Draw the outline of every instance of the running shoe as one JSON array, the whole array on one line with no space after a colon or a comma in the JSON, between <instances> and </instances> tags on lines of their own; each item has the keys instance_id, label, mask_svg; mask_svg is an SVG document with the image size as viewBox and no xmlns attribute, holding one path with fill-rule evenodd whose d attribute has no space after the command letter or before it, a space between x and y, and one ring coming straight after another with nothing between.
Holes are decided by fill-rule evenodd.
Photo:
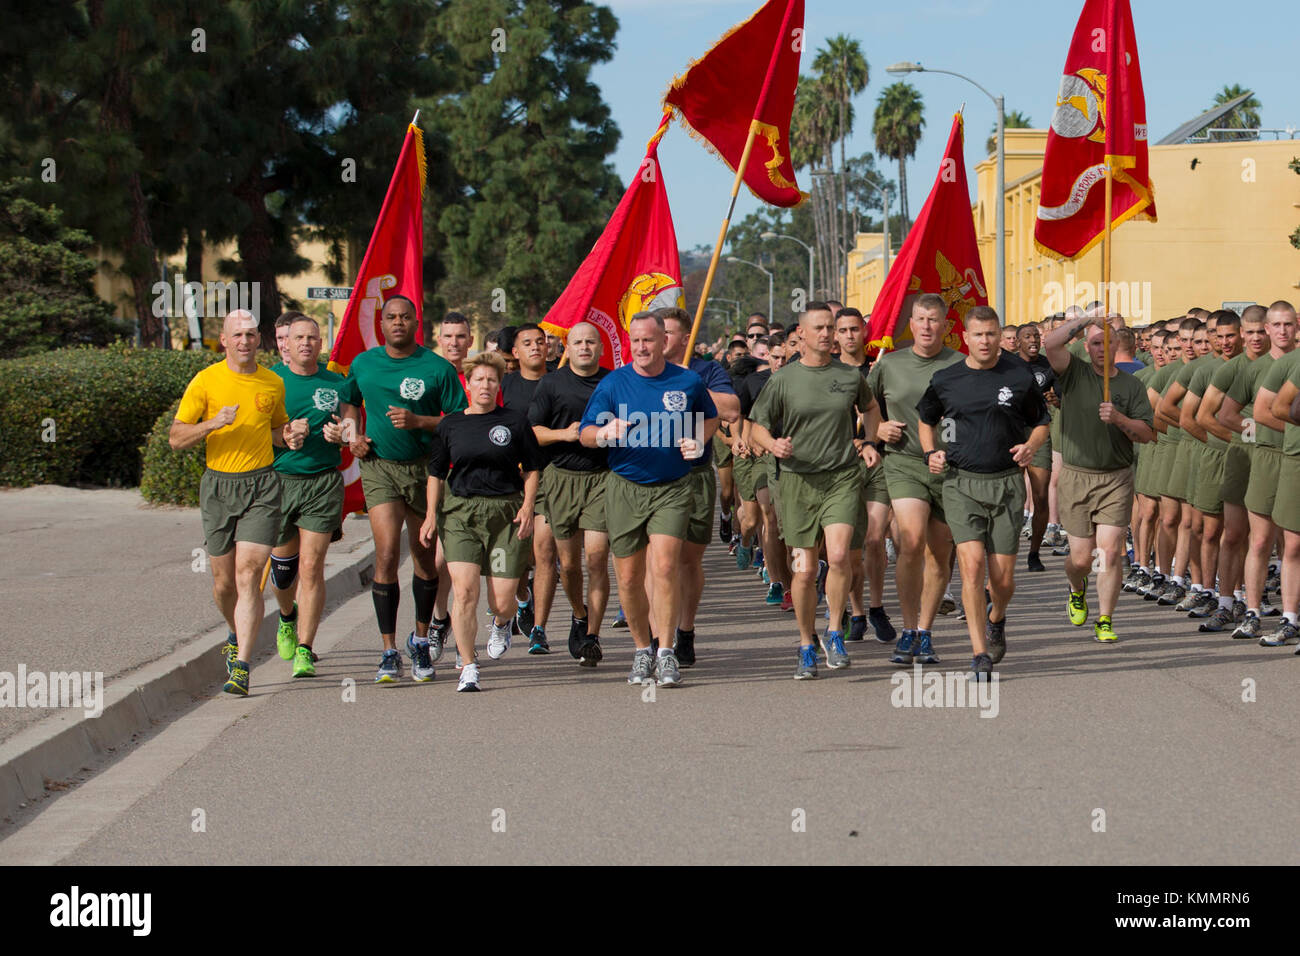
<instances>
[{"instance_id":1,"label":"running shoe","mask_svg":"<svg viewBox=\"0 0 1300 956\"><path fill-rule=\"evenodd\" d=\"M1005 628L1005 619L1000 622L987 621L985 634L988 656L993 664L999 663L1003 658L1006 651Z\"/></svg>"},{"instance_id":2,"label":"running shoe","mask_svg":"<svg viewBox=\"0 0 1300 956\"><path fill-rule=\"evenodd\" d=\"M812 645L800 645L798 663L794 677L795 680L802 680L817 679L818 675L816 654Z\"/></svg>"},{"instance_id":3,"label":"running shoe","mask_svg":"<svg viewBox=\"0 0 1300 956\"><path fill-rule=\"evenodd\" d=\"M1029 539L1032 535L1032 515L1025 514L1023 521L1020 536L1025 539Z\"/></svg>"},{"instance_id":4,"label":"running shoe","mask_svg":"<svg viewBox=\"0 0 1300 956\"><path fill-rule=\"evenodd\" d=\"M1162 575L1154 574L1150 585L1141 591L1144 600L1151 601L1157 601L1167 590L1173 586L1171 582Z\"/></svg>"},{"instance_id":5,"label":"running shoe","mask_svg":"<svg viewBox=\"0 0 1300 956\"><path fill-rule=\"evenodd\" d=\"M1265 591L1280 591L1280 570L1276 568L1270 568L1265 583Z\"/></svg>"},{"instance_id":6,"label":"running shoe","mask_svg":"<svg viewBox=\"0 0 1300 956\"><path fill-rule=\"evenodd\" d=\"M955 619L959 621L965 621L967 618L964 603L957 607L956 612Z\"/></svg>"},{"instance_id":7,"label":"running shoe","mask_svg":"<svg viewBox=\"0 0 1300 956\"><path fill-rule=\"evenodd\" d=\"M1064 543L1054 547L1053 546L1052 551L1053 556L1063 557L1069 555L1070 551L1068 543Z\"/></svg>"},{"instance_id":8,"label":"running shoe","mask_svg":"<svg viewBox=\"0 0 1300 956\"><path fill-rule=\"evenodd\" d=\"M521 605L517 602L517 610L514 620L514 625L521 636L530 634L535 624L534 609L534 596L531 592L528 602Z\"/></svg>"},{"instance_id":9,"label":"running shoe","mask_svg":"<svg viewBox=\"0 0 1300 956\"><path fill-rule=\"evenodd\" d=\"M316 676L312 653L309 647L299 645L295 650L292 671L292 678L312 677Z\"/></svg>"},{"instance_id":10,"label":"running shoe","mask_svg":"<svg viewBox=\"0 0 1300 956\"><path fill-rule=\"evenodd\" d=\"M917 632L911 629L904 629L896 645L890 660L895 663L912 663Z\"/></svg>"},{"instance_id":11,"label":"running shoe","mask_svg":"<svg viewBox=\"0 0 1300 956\"><path fill-rule=\"evenodd\" d=\"M549 644L546 638L544 628L536 624L532 629L530 635L530 645L527 652L530 655L544 655L549 654Z\"/></svg>"},{"instance_id":12,"label":"running shoe","mask_svg":"<svg viewBox=\"0 0 1300 956\"><path fill-rule=\"evenodd\" d=\"M587 624L586 620L580 620L575 617L571 617L571 625L568 637L568 649L572 658L577 659L581 658L581 648L587 637Z\"/></svg>"},{"instance_id":13,"label":"running shoe","mask_svg":"<svg viewBox=\"0 0 1300 956\"><path fill-rule=\"evenodd\" d=\"M850 666L850 660L844 647L842 631L828 631L821 638L821 645L829 668L834 669L846 668Z\"/></svg>"},{"instance_id":14,"label":"running shoe","mask_svg":"<svg viewBox=\"0 0 1300 956\"><path fill-rule=\"evenodd\" d=\"M1151 575L1147 572L1138 569L1129 583L1124 586L1124 590L1130 593L1141 593L1151 582Z\"/></svg>"},{"instance_id":15,"label":"running shoe","mask_svg":"<svg viewBox=\"0 0 1300 956\"><path fill-rule=\"evenodd\" d=\"M475 662L462 667L458 683L457 692L478 692L481 690L479 672L479 667Z\"/></svg>"},{"instance_id":16,"label":"running shoe","mask_svg":"<svg viewBox=\"0 0 1300 956\"><path fill-rule=\"evenodd\" d=\"M498 625L494 617L489 630L487 646L488 656L494 660L500 659L510 648L511 644L511 624Z\"/></svg>"},{"instance_id":17,"label":"running shoe","mask_svg":"<svg viewBox=\"0 0 1300 956\"><path fill-rule=\"evenodd\" d=\"M1278 630L1270 636L1262 636L1259 641L1260 646L1277 647L1300 643L1300 627L1285 620Z\"/></svg>"},{"instance_id":18,"label":"running shoe","mask_svg":"<svg viewBox=\"0 0 1300 956\"><path fill-rule=\"evenodd\" d=\"M742 540L737 546L735 553L736 565L739 570L743 571L749 569L754 559L754 548L745 546Z\"/></svg>"},{"instance_id":19,"label":"running shoe","mask_svg":"<svg viewBox=\"0 0 1300 956\"><path fill-rule=\"evenodd\" d=\"M941 662L932 646L932 640L931 631L918 629L914 652L914 661L923 664L933 664Z\"/></svg>"},{"instance_id":20,"label":"running shoe","mask_svg":"<svg viewBox=\"0 0 1300 956\"><path fill-rule=\"evenodd\" d=\"M1197 607L1203 602L1205 593L1202 589L1193 589L1189 587L1183 599L1175 605L1175 610L1186 613L1191 611L1193 607Z\"/></svg>"},{"instance_id":21,"label":"running shoe","mask_svg":"<svg viewBox=\"0 0 1300 956\"><path fill-rule=\"evenodd\" d=\"M1094 637L1097 642L1104 643L1113 643L1117 641L1117 636L1113 629L1112 623L1110 618L1105 616L1100 616L1094 626Z\"/></svg>"},{"instance_id":22,"label":"running shoe","mask_svg":"<svg viewBox=\"0 0 1300 956\"><path fill-rule=\"evenodd\" d=\"M440 621L435 617L430 624L428 631L428 636L430 648L430 660L434 663L440 660L444 652L450 627L450 615L448 617Z\"/></svg>"},{"instance_id":23,"label":"running shoe","mask_svg":"<svg viewBox=\"0 0 1300 956\"><path fill-rule=\"evenodd\" d=\"M720 542L725 545L729 544L733 532L731 515L725 514L721 514L720 518L719 533Z\"/></svg>"},{"instance_id":24,"label":"running shoe","mask_svg":"<svg viewBox=\"0 0 1300 956\"><path fill-rule=\"evenodd\" d=\"M1239 599L1234 599L1231 608L1231 612L1234 622L1239 623L1245 619L1247 609L1245 602Z\"/></svg>"},{"instance_id":25,"label":"running shoe","mask_svg":"<svg viewBox=\"0 0 1300 956\"><path fill-rule=\"evenodd\" d=\"M584 641L579 650L579 666L594 668L603 658L603 653L597 636L589 636Z\"/></svg>"},{"instance_id":26,"label":"running shoe","mask_svg":"<svg viewBox=\"0 0 1300 956\"><path fill-rule=\"evenodd\" d=\"M896 563L897 559L897 552L896 547L892 539L887 537L885 540L885 549L887 565L892 565Z\"/></svg>"},{"instance_id":27,"label":"running shoe","mask_svg":"<svg viewBox=\"0 0 1300 956\"><path fill-rule=\"evenodd\" d=\"M401 657L397 650L391 649L383 652L380 666L374 679L374 683L395 683L400 679L402 670Z\"/></svg>"},{"instance_id":28,"label":"running shoe","mask_svg":"<svg viewBox=\"0 0 1300 956\"><path fill-rule=\"evenodd\" d=\"M1132 591L1132 586L1140 570L1134 565L1130 565L1123 579L1121 590L1126 591Z\"/></svg>"},{"instance_id":29,"label":"running shoe","mask_svg":"<svg viewBox=\"0 0 1300 956\"><path fill-rule=\"evenodd\" d=\"M868 619L875 633L875 638L878 642L887 644L892 643L897 639L897 632L888 615L883 607L869 608Z\"/></svg>"},{"instance_id":30,"label":"running shoe","mask_svg":"<svg viewBox=\"0 0 1300 956\"><path fill-rule=\"evenodd\" d=\"M980 654L973 657L969 676L971 680L987 682L991 680L993 663L988 654Z\"/></svg>"},{"instance_id":31,"label":"running shoe","mask_svg":"<svg viewBox=\"0 0 1300 956\"><path fill-rule=\"evenodd\" d=\"M679 662L675 654L671 652L658 655L655 666L654 681L658 686L678 686L683 682L679 667Z\"/></svg>"},{"instance_id":32,"label":"running shoe","mask_svg":"<svg viewBox=\"0 0 1300 956\"><path fill-rule=\"evenodd\" d=\"M435 670L431 658L429 640L417 640L413 631L408 637L406 647L412 663L412 679L417 682L428 682L435 679Z\"/></svg>"},{"instance_id":33,"label":"running shoe","mask_svg":"<svg viewBox=\"0 0 1300 956\"><path fill-rule=\"evenodd\" d=\"M784 612L793 612L793 600L791 591L788 591L784 593L780 607L780 610Z\"/></svg>"},{"instance_id":34,"label":"running shoe","mask_svg":"<svg viewBox=\"0 0 1300 956\"><path fill-rule=\"evenodd\" d=\"M682 667L692 666L696 663L695 646L695 633L693 629L688 631L677 629L673 647L677 663Z\"/></svg>"},{"instance_id":35,"label":"running shoe","mask_svg":"<svg viewBox=\"0 0 1300 956\"><path fill-rule=\"evenodd\" d=\"M728 554L734 556L740 542L740 536L737 534L733 534L728 545Z\"/></svg>"},{"instance_id":36,"label":"running shoe","mask_svg":"<svg viewBox=\"0 0 1300 956\"><path fill-rule=\"evenodd\" d=\"M1271 617L1280 616L1281 612L1280 608L1270 603L1266 592L1262 596L1260 607L1260 617Z\"/></svg>"},{"instance_id":37,"label":"running shoe","mask_svg":"<svg viewBox=\"0 0 1300 956\"><path fill-rule=\"evenodd\" d=\"M859 642L864 641L867 624L867 617L864 615L850 617L850 626L848 634L844 637L847 642Z\"/></svg>"},{"instance_id":38,"label":"running shoe","mask_svg":"<svg viewBox=\"0 0 1300 956\"><path fill-rule=\"evenodd\" d=\"M1207 590L1200 591L1201 596L1193 606L1188 609L1188 618L1209 618L1219 606L1218 598L1211 592Z\"/></svg>"},{"instance_id":39,"label":"running shoe","mask_svg":"<svg viewBox=\"0 0 1300 956\"><path fill-rule=\"evenodd\" d=\"M1027 570L1030 572L1046 572L1046 567L1042 562L1039 552L1029 552L1027 559Z\"/></svg>"},{"instance_id":40,"label":"running shoe","mask_svg":"<svg viewBox=\"0 0 1300 956\"><path fill-rule=\"evenodd\" d=\"M770 606L777 606L781 605L784 598L784 589L782 583L773 581L770 585L765 599L765 603Z\"/></svg>"},{"instance_id":41,"label":"running shoe","mask_svg":"<svg viewBox=\"0 0 1300 956\"><path fill-rule=\"evenodd\" d=\"M1225 630L1233 621L1232 615L1229 609L1217 606L1211 616L1199 625L1198 632L1220 632Z\"/></svg>"},{"instance_id":42,"label":"running shoe","mask_svg":"<svg viewBox=\"0 0 1300 956\"><path fill-rule=\"evenodd\" d=\"M819 604L825 599L825 587L828 574L829 566L826 561L819 560L817 577L816 581L817 599Z\"/></svg>"},{"instance_id":43,"label":"running shoe","mask_svg":"<svg viewBox=\"0 0 1300 956\"><path fill-rule=\"evenodd\" d=\"M1262 636L1262 625L1259 617L1255 614L1247 612L1242 621L1231 634L1231 638L1235 640L1244 639L1250 640L1257 639Z\"/></svg>"},{"instance_id":44,"label":"running shoe","mask_svg":"<svg viewBox=\"0 0 1300 956\"><path fill-rule=\"evenodd\" d=\"M753 569L761 569L765 567L765 563L762 546L757 546L754 548Z\"/></svg>"},{"instance_id":45,"label":"running shoe","mask_svg":"<svg viewBox=\"0 0 1300 956\"><path fill-rule=\"evenodd\" d=\"M938 610L941 615L946 615L951 613L959 607L950 590L945 592L939 606Z\"/></svg>"},{"instance_id":46,"label":"running shoe","mask_svg":"<svg viewBox=\"0 0 1300 956\"><path fill-rule=\"evenodd\" d=\"M621 606L620 606L615 620L612 626L615 629L626 629L628 626L625 614Z\"/></svg>"},{"instance_id":47,"label":"running shoe","mask_svg":"<svg viewBox=\"0 0 1300 956\"><path fill-rule=\"evenodd\" d=\"M655 662L651 650L647 648L636 650L631 671L627 680L629 684L645 684L654 682Z\"/></svg>"},{"instance_id":48,"label":"running shoe","mask_svg":"<svg viewBox=\"0 0 1300 956\"><path fill-rule=\"evenodd\" d=\"M1086 597L1086 582L1085 580L1084 589L1078 592L1070 591L1067 603L1067 609L1070 623L1075 626L1081 626L1087 621L1089 610Z\"/></svg>"},{"instance_id":49,"label":"running shoe","mask_svg":"<svg viewBox=\"0 0 1300 956\"><path fill-rule=\"evenodd\" d=\"M1187 596L1187 590L1184 586L1176 584L1171 584L1157 600L1158 606L1175 606L1183 601Z\"/></svg>"},{"instance_id":50,"label":"running shoe","mask_svg":"<svg viewBox=\"0 0 1300 956\"><path fill-rule=\"evenodd\" d=\"M236 661L231 669L227 680L223 686L223 692L237 696L248 696L249 690L249 675L247 667Z\"/></svg>"},{"instance_id":51,"label":"running shoe","mask_svg":"<svg viewBox=\"0 0 1300 956\"><path fill-rule=\"evenodd\" d=\"M295 601L294 608L294 619L286 620L282 615L278 615L277 638L277 649L281 659L288 661L293 659L298 645L297 624L297 606Z\"/></svg>"},{"instance_id":52,"label":"running shoe","mask_svg":"<svg viewBox=\"0 0 1300 956\"><path fill-rule=\"evenodd\" d=\"M234 664L238 657L238 649L236 637L233 633L229 633L227 640L221 647L221 653L225 662L228 676L230 675Z\"/></svg>"}]
</instances>

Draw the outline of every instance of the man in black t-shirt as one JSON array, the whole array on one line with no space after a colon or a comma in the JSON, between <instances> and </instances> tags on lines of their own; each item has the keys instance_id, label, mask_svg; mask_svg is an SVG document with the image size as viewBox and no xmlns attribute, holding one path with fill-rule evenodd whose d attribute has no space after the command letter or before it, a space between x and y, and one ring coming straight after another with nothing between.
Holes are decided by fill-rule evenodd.
<instances>
[{"instance_id":1,"label":"man in black t-shirt","mask_svg":"<svg viewBox=\"0 0 1300 956\"><path fill-rule=\"evenodd\" d=\"M530 592L526 573L520 580L514 626L520 635L529 639L529 654L536 655L550 653L545 631L557 584L555 541L546 517L545 491L538 489L530 565L534 570L533 586ZM547 372L546 360L547 346L546 333L534 322L517 327L511 345L511 353L519 365L519 371L506 374L501 387L503 406L526 417L535 391Z\"/></svg>"},{"instance_id":2,"label":"man in black t-shirt","mask_svg":"<svg viewBox=\"0 0 1300 956\"><path fill-rule=\"evenodd\" d=\"M931 474L947 474L943 486L944 512L952 531L961 570L963 603L973 652L972 672L977 679L986 679L1005 652L1005 614L1014 589L1014 571L1025 492L1022 471L1048 436L1049 415L1035 379L1023 362L1004 355L1000 346L1001 327L995 310L980 305L966 313L964 339L969 350L966 360L936 371L918 404L920 442ZM991 602L985 609L985 579Z\"/></svg>"},{"instance_id":3,"label":"man in black t-shirt","mask_svg":"<svg viewBox=\"0 0 1300 956\"><path fill-rule=\"evenodd\" d=\"M543 474L540 496L547 500L548 522L560 560L564 588L573 608L567 648L583 667L594 667L603 657L599 642L600 625L611 593L608 571L609 540L604 505L604 489L608 468L605 448L587 449L578 440L579 424L591 394L609 371L600 367L602 347L599 331L590 323L579 322L569 331L566 348L569 364L546 376L537 386L528 410L529 421L548 461ZM588 583L585 600L583 590L584 550Z\"/></svg>"}]
</instances>

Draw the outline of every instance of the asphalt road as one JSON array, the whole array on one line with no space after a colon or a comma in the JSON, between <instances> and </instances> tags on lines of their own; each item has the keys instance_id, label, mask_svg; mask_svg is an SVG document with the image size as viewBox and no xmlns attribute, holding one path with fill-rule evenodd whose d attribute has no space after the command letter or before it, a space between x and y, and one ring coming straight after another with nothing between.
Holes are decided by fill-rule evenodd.
<instances>
[{"instance_id":1,"label":"asphalt road","mask_svg":"<svg viewBox=\"0 0 1300 956\"><path fill-rule=\"evenodd\" d=\"M1125 594L1115 621L1121 642L1103 647L1065 621L1062 559L1046 556L1048 574L1023 574L1008 620L1008 656L1000 666L996 716L982 717L980 707L899 707L888 648L872 641L848 645L853 667L796 684L793 617L763 605L763 587L715 545L706 557L710 578L697 628L700 663L685 671L686 685L648 695L624 683L632 654L627 632L605 629L606 660L595 672L579 668L564 651L567 611L553 615L551 656L530 658L520 642L500 662L483 661L484 694L457 695L452 661L445 657L433 684L372 685L378 655L368 594L344 604L323 626L318 678L293 682L278 657L253 670L253 696L237 701L219 693L85 782L54 798L1 834L0 862L130 863L928 863L1295 864L1300 851L1287 834L1300 782L1300 660L1292 652L1196 633L1195 622ZM949 616L937 626L938 671L961 672L970 659L963 623ZM1253 681L1255 701L1242 701L1246 680Z\"/></svg>"}]
</instances>

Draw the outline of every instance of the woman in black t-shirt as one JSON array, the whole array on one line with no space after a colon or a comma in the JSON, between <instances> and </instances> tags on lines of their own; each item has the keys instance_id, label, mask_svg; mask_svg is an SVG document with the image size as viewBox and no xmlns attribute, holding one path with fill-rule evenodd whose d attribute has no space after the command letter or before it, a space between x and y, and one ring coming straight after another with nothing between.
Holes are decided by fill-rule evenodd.
<instances>
[{"instance_id":1,"label":"woman in black t-shirt","mask_svg":"<svg viewBox=\"0 0 1300 956\"><path fill-rule=\"evenodd\" d=\"M528 550L525 541L531 536L542 454L524 414L498 406L496 402L506 363L496 354L486 352L464 363L470 405L466 410L445 416L435 432L428 467L428 508L419 538L427 545L440 536L453 586L452 619L459 659L463 662L458 691L480 690L475 650L480 576L488 576L488 604L494 615L487 645L489 658L498 659L509 649L516 588L527 563Z\"/></svg>"}]
</instances>

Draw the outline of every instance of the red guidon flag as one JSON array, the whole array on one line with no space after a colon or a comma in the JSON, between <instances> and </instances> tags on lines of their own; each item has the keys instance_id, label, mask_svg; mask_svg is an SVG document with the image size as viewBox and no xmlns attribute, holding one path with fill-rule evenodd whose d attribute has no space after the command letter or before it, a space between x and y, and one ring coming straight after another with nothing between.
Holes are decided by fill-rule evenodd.
<instances>
[{"instance_id":1,"label":"red guidon flag","mask_svg":"<svg viewBox=\"0 0 1300 956\"><path fill-rule=\"evenodd\" d=\"M413 122L408 128L396 166L331 351L329 368L345 374L357 355L384 342L379 322L384 302L393 295L400 293L414 302L418 318L422 319L423 291L423 225L422 202L426 172L426 162L421 130ZM358 468L348 448L343 446L341 467L345 483L344 513L348 514L365 509ZM425 341L421 320L416 327L416 342Z\"/></svg>"},{"instance_id":2,"label":"red guidon flag","mask_svg":"<svg viewBox=\"0 0 1300 956\"><path fill-rule=\"evenodd\" d=\"M629 360L628 322L636 312L664 307L685 307L677 241L656 150L672 115L666 112L649 144L641 165L598 241L540 324L544 329L564 338L578 321L587 321L600 330L603 347L601 362L607 368L619 368Z\"/></svg>"},{"instance_id":3,"label":"red guidon flag","mask_svg":"<svg viewBox=\"0 0 1300 956\"><path fill-rule=\"evenodd\" d=\"M1035 232L1035 245L1041 252L1059 259L1073 259L1086 253L1103 238L1105 229L1105 171L1108 164L1113 171L1111 215L1112 228L1134 217L1155 221L1154 192L1149 173L1146 113L1139 61L1129 0L1087 0L1073 35L1047 140Z\"/></svg>"},{"instance_id":4,"label":"red guidon flag","mask_svg":"<svg viewBox=\"0 0 1300 956\"><path fill-rule=\"evenodd\" d=\"M733 171L739 166L752 123L756 128L756 138L743 180L760 200L777 207L796 207L805 197L795 182L789 132L804 36L804 0L769 0L760 10L728 33L672 83L664 99L664 107L674 109L688 130L722 158Z\"/></svg>"},{"instance_id":5,"label":"red guidon flag","mask_svg":"<svg viewBox=\"0 0 1300 956\"><path fill-rule=\"evenodd\" d=\"M911 302L921 294L938 293L949 306L945 346L965 352L963 336L965 314L973 307L988 304L970 202L963 154L964 124L960 113L955 116L946 149L935 183L920 213L897 254L871 312L867 331L869 348L877 352L888 351L911 339L910 318Z\"/></svg>"}]
</instances>

